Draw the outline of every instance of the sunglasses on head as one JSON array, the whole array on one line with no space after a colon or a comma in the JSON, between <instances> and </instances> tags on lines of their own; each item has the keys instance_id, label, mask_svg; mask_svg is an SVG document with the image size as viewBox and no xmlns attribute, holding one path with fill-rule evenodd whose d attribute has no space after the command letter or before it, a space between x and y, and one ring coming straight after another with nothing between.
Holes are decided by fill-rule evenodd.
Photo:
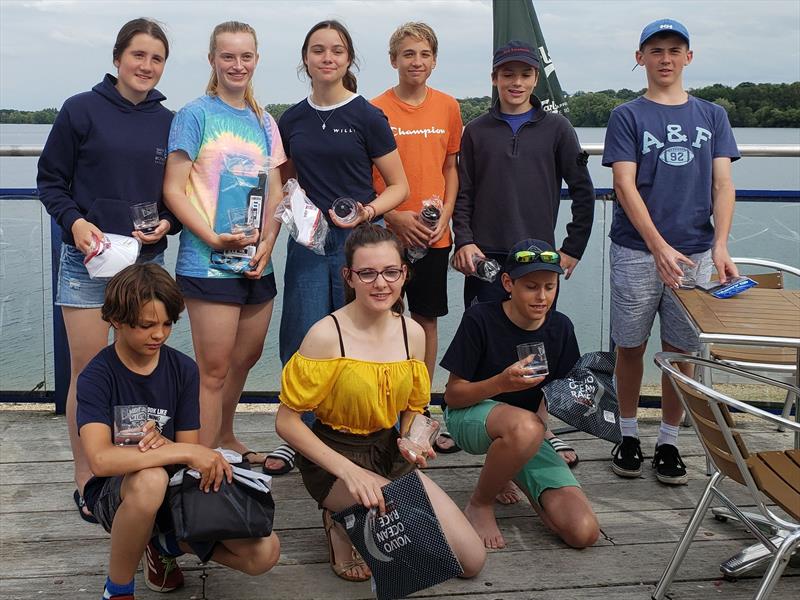
<instances>
[{"instance_id":1,"label":"sunglasses on head","mask_svg":"<svg viewBox=\"0 0 800 600\"><path fill-rule=\"evenodd\" d=\"M514 254L514 260L518 263L527 263L540 262L550 264L560 264L560 256L558 252L554 251L542 251L530 249L528 250L519 251Z\"/></svg>"}]
</instances>

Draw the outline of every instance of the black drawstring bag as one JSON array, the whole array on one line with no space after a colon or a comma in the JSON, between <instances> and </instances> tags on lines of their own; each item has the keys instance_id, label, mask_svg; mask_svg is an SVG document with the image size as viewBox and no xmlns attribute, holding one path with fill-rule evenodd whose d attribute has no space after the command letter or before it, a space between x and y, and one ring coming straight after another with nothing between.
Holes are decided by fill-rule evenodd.
<instances>
[{"instance_id":1,"label":"black drawstring bag","mask_svg":"<svg viewBox=\"0 0 800 600\"><path fill-rule=\"evenodd\" d=\"M234 478L230 485L224 478L218 491L204 492L199 486L200 481L184 468L171 479L167 495L176 538L185 542L213 542L230 539L259 538L269 536L272 532L274 513L274 502L269 489L269 477L234 466Z\"/></svg>"},{"instance_id":2,"label":"black drawstring bag","mask_svg":"<svg viewBox=\"0 0 800 600\"><path fill-rule=\"evenodd\" d=\"M390 600L401 598L463 574L463 570L446 539L416 470L382 487L386 505L386 515L380 516L375 509L369 510L362 505L355 505L332 515L336 521L343 524L351 540L372 571L375 591L378 600Z\"/></svg>"},{"instance_id":3,"label":"black drawstring bag","mask_svg":"<svg viewBox=\"0 0 800 600\"><path fill-rule=\"evenodd\" d=\"M543 387L549 414L580 430L613 443L620 443L622 439L619 421L619 408L613 381L615 354L610 352L591 352L581 357L565 378L552 381Z\"/></svg>"}]
</instances>

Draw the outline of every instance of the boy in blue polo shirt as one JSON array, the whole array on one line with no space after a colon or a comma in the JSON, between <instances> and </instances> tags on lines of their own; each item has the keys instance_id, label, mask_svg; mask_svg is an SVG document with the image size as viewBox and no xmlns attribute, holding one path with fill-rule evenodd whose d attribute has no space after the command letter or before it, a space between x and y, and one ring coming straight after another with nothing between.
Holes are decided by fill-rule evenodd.
<instances>
[{"instance_id":1,"label":"boy in blue polo shirt","mask_svg":"<svg viewBox=\"0 0 800 600\"><path fill-rule=\"evenodd\" d=\"M695 352L700 344L671 291L679 286L683 265L696 267L698 283L709 281L713 265L722 281L739 274L728 253L727 240L733 219L735 192L731 177L731 162L740 157L724 108L689 95L683 88L682 70L692 62L688 30L679 22L665 18L646 25L641 34L635 61L645 68L648 86L644 95L616 108L611 114L606 134L603 164L613 168L613 184L619 203L615 208L610 234L611 334L617 348L616 376L623 440L614 450L612 471L622 477L639 477L643 459L639 441L636 415L643 372L643 356L656 313L660 316L662 350L673 352ZM683 411L672 387L662 378L662 419L652 465L659 481L665 484L686 484L688 477L677 447L677 436Z\"/></svg>"},{"instance_id":2,"label":"boy in blue polo shirt","mask_svg":"<svg viewBox=\"0 0 800 600\"><path fill-rule=\"evenodd\" d=\"M199 414L199 382L197 366L192 359L165 345L173 327L184 307L184 302L176 283L163 268L154 264L138 264L128 267L112 278L106 289L101 317L115 328L115 342L101 351L84 369L77 381L77 423L81 440L94 475L85 486L84 497L93 514L112 536L108 575L102 599L132 600L134 596L134 573L144 552L146 585L156 591L170 591L183 584L183 577L174 558L185 552L193 552L203 561L211 560L250 574L260 574L270 569L279 559L279 543L275 534L262 538L202 544L178 544L170 530L172 525L160 518L156 528L156 517L164 502L169 478L167 467L185 464L201 473L200 485L206 492L218 490L223 478L232 481L231 467L221 454L198 444ZM126 405L145 405L149 417L139 444L125 447L113 445L114 407Z\"/></svg>"},{"instance_id":3,"label":"boy in blue polo shirt","mask_svg":"<svg viewBox=\"0 0 800 600\"><path fill-rule=\"evenodd\" d=\"M505 541L497 525L494 512L495 499L513 480L528 497L545 525L571 547L581 548L592 545L599 535L599 525L588 500L566 463L544 439L547 415L541 387L544 383L565 377L580 356L572 323L566 315L551 309L557 290L562 258L546 241L527 239L512 245L500 280L509 299L477 303L467 309L452 342L440 364L450 373L445 394L445 419L448 429L458 445L468 453L487 455L477 485L464 512L487 548L503 548ZM532 377L517 356L517 345L539 341L544 344L549 370L545 377Z\"/></svg>"}]
</instances>

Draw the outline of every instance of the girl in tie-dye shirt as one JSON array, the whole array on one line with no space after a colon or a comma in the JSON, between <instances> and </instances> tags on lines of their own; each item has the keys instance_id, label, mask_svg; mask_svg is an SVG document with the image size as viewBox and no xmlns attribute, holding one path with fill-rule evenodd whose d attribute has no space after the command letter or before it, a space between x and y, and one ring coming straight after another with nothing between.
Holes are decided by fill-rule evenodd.
<instances>
[{"instance_id":1,"label":"girl in tie-dye shirt","mask_svg":"<svg viewBox=\"0 0 800 600\"><path fill-rule=\"evenodd\" d=\"M209 51L212 74L205 95L189 103L176 115L170 132L164 194L168 206L183 224L175 276L184 295L190 319L194 349L200 372L201 443L212 447L223 446L243 453L251 462L263 462L263 457L251 452L233 435L233 416L249 370L260 357L271 315L276 286L270 258L280 225L271 216L281 198L281 182L277 169L286 159L276 123L254 100L251 81L258 61L256 33L245 23L228 22L218 25L212 33ZM255 233L233 233L229 217L231 209L246 208L251 196L261 196L262 216ZM241 258L248 250L252 258Z\"/></svg>"}]
</instances>

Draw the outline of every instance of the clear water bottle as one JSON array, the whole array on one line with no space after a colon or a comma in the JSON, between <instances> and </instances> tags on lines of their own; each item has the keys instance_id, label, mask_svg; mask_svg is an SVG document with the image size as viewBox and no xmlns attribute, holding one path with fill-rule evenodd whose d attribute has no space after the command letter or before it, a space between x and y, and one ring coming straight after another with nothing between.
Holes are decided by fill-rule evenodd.
<instances>
[{"instance_id":1,"label":"clear water bottle","mask_svg":"<svg viewBox=\"0 0 800 600\"><path fill-rule=\"evenodd\" d=\"M423 207L417 217L420 223L429 229L434 230L438 225L441 214L441 209L432 203ZM413 263L426 255L428 251L428 245L407 248L406 253L408 260Z\"/></svg>"},{"instance_id":2,"label":"clear water bottle","mask_svg":"<svg viewBox=\"0 0 800 600\"><path fill-rule=\"evenodd\" d=\"M474 254L472 258L475 271L472 275L486 282L494 282L501 270L500 264L495 259L488 259L479 255ZM450 261L451 266L455 269L455 254Z\"/></svg>"}]
</instances>

